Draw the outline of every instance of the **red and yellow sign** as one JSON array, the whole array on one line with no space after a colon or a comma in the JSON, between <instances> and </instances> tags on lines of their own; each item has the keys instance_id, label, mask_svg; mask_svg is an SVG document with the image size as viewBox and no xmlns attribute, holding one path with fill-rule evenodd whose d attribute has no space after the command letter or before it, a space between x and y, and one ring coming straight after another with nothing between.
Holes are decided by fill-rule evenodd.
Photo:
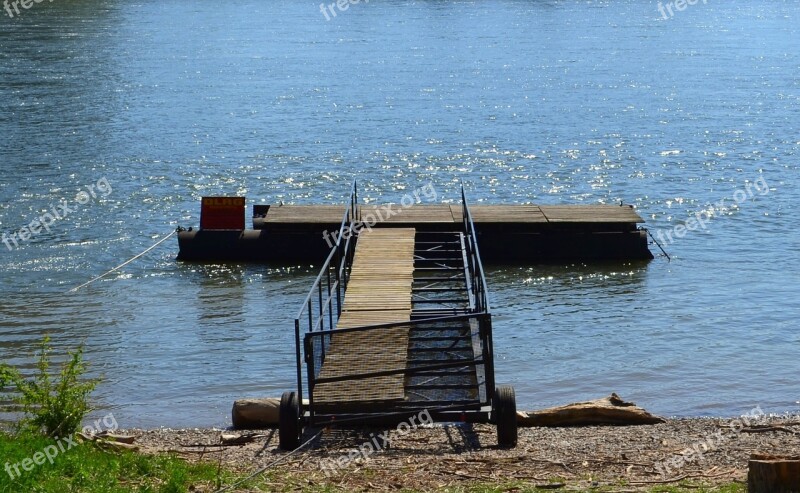
<instances>
[{"instance_id":1,"label":"red and yellow sign","mask_svg":"<svg viewBox=\"0 0 800 493\"><path fill-rule=\"evenodd\" d=\"M211 230L245 230L245 197L203 197L201 203L201 210L200 229Z\"/></svg>"}]
</instances>

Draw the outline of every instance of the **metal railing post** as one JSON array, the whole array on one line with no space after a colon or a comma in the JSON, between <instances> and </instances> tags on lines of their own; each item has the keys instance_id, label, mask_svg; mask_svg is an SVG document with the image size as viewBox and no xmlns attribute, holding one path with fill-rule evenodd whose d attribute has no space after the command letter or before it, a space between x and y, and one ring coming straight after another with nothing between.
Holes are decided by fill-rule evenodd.
<instances>
[{"instance_id":1,"label":"metal railing post","mask_svg":"<svg viewBox=\"0 0 800 493\"><path fill-rule=\"evenodd\" d=\"M310 415L312 419L314 415L313 400L313 389L315 385L314 383L316 379L315 371L315 367L313 355L313 345L312 334L310 333L305 336L303 343L304 343L304 351L306 355L309 387L309 405Z\"/></svg>"},{"instance_id":2,"label":"metal railing post","mask_svg":"<svg viewBox=\"0 0 800 493\"><path fill-rule=\"evenodd\" d=\"M301 417L303 413L303 396L302 373L301 347L300 344L300 323L299 319L295 319L295 336L296 350L297 372L297 382L299 406Z\"/></svg>"},{"instance_id":3,"label":"metal railing post","mask_svg":"<svg viewBox=\"0 0 800 493\"><path fill-rule=\"evenodd\" d=\"M327 301L326 303L328 312L329 320L329 327L332 328L334 324L333 319L333 309L332 305L333 301L332 296L332 289L330 267L327 270Z\"/></svg>"},{"instance_id":4,"label":"metal railing post","mask_svg":"<svg viewBox=\"0 0 800 493\"><path fill-rule=\"evenodd\" d=\"M489 371L486 371L487 383L487 387L493 394L495 387L494 360L493 357L493 345L492 330L491 315L487 313L484 317L485 322L481 324L486 332L485 341L486 339L484 359L488 364L484 367Z\"/></svg>"}]
</instances>

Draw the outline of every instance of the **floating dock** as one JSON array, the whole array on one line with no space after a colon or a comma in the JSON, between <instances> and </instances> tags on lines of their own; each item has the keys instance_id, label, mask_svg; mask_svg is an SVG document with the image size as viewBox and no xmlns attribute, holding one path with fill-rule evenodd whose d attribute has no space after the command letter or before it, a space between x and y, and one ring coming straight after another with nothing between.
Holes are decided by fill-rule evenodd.
<instances>
[{"instance_id":1,"label":"floating dock","mask_svg":"<svg viewBox=\"0 0 800 493\"><path fill-rule=\"evenodd\" d=\"M654 258L648 247L646 232L637 228L645 220L629 205L472 205L471 210L483 260L487 264L526 264L571 261L648 260ZM332 249L347 205L254 205L251 229L210 230L206 229L183 231L178 234L179 260L194 261L243 261L277 263L321 263ZM377 205L360 205L363 230L406 227L425 232L449 231L461 223L461 205L437 204L415 204L405 208L395 204Z\"/></svg>"}]
</instances>

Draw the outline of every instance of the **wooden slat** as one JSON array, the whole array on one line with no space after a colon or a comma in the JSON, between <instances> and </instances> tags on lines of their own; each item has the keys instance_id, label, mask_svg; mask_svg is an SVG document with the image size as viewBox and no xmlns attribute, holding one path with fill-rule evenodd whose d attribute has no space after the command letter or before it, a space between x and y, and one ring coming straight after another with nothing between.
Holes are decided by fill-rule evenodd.
<instances>
[{"instance_id":1,"label":"wooden slat","mask_svg":"<svg viewBox=\"0 0 800 493\"><path fill-rule=\"evenodd\" d=\"M643 218L637 214L632 206L604 205L541 205L540 208L548 222L573 223L641 223L645 222Z\"/></svg>"},{"instance_id":2,"label":"wooden slat","mask_svg":"<svg viewBox=\"0 0 800 493\"><path fill-rule=\"evenodd\" d=\"M411 228L385 228L362 232L359 236L341 315L337 323L337 329L361 327L389 323L411 321L411 288L413 276L415 230ZM394 327L334 334L319 376L323 379L394 368L405 368L407 360L409 326ZM313 389L315 403L321 406L365 406L394 402L405 399L404 374L318 384Z\"/></svg>"},{"instance_id":3,"label":"wooden slat","mask_svg":"<svg viewBox=\"0 0 800 493\"><path fill-rule=\"evenodd\" d=\"M324 224L337 223L341 223L346 208L342 205L290 205L276 206L272 205L269 209L265 218L265 223L319 223Z\"/></svg>"},{"instance_id":4,"label":"wooden slat","mask_svg":"<svg viewBox=\"0 0 800 493\"><path fill-rule=\"evenodd\" d=\"M547 221L539 207L535 205L473 205L469 207L474 223L546 223ZM451 209L454 221L462 221L462 205L452 205Z\"/></svg>"},{"instance_id":5,"label":"wooden slat","mask_svg":"<svg viewBox=\"0 0 800 493\"><path fill-rule=\"evenodd\" d=\"M351 328L382 324L408 320L410 319L411 309L403 309L401 310L383 310L379 312L351 311L343 312L338 321L337 328Z\"/></svg>"},{"instance_id":6,"label":"wooden slat","mask_svg":"<svg viewBox=\"0 0 800 493\"><path fill-rule=\"evenodd\" d=\"M441 223L452 224L454 221L449 205L446 204L436 205L418 204L405 208L396 206L392 209L399 212L384 222L388 223ZM362 219L366 219L365 216L367 210L362 208Z\"/></svg>"}]
</instances>

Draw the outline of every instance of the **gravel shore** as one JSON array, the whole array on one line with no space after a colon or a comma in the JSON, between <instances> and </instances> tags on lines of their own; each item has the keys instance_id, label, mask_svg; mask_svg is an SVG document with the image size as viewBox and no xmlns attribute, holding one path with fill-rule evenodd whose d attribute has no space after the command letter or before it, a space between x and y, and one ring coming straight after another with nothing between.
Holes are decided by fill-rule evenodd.
<instances>
[{"instance_id":1,"label":"gravel shore","mask_svg":"<svg viewBox=\"0 0 800 493\"><path fill-rule=\"evenodd\" d=\"M642 491L660 484L690 484L718 485L746 479L748 459L751 453L770 453L780 455L800 455L800 416L781 416L744 420L708 418L667 420L664 424L636 426L602 426L563 428L520 428L518 447L506 450L496 448L495 427L487 425L436 425L409 430L343 430L307 430L304 440L314 438L306 448L290 454L278 450L277 430L233 431L214 429L185 429L125 430L145 452L174 452L189 459L218 462L238 472L249 473L269 465L265 475L280 490L301 490L308 487L328 486L346 491L396 490L406 488L424 490L473 485L477 483L540 485L559 483L566 489L578 490L603 486L609 491ZM223 435L245 436L249 443L221 445Z\"/></svg>"}]
</instances>

